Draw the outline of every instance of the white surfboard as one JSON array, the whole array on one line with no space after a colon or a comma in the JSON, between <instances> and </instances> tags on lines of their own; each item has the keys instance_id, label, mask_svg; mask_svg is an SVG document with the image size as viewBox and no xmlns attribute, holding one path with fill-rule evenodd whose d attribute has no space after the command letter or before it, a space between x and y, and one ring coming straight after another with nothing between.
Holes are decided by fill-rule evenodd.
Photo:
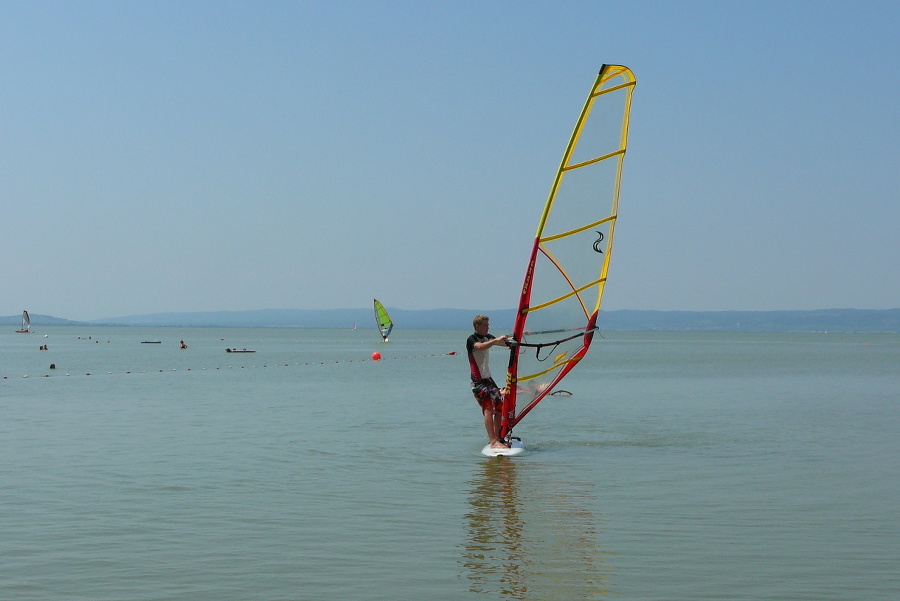
<instances>
[{"instance_id":1,"label":"white surfboard","mask_svg":"<svg viewBox=\"0 0 900 601\"><path fill-rule=\"evenodd\" d=\"M492 448L489 444L485 445L481 451L482 454L489 457L502 456L515 456L521 454L525 451L524 445L518 440L513 440L511 448Z\"/></svg>"}]
</instances>

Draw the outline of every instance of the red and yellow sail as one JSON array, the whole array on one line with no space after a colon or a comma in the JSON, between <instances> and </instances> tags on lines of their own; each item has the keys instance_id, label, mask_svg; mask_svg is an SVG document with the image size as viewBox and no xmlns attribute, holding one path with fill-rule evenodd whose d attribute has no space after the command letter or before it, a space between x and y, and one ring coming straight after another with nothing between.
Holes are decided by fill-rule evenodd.
<instances>
[{"instance_id":1,"label":"red and yellow sail","mask_svg":"<svg viewBox=\"0 0 900 601\"><path fill-rule=\"evenodd\" d=\"M618 208L621 173L626 149L631 99L636 80L627 66L604 65L592 87L562 159L539 222L520 297L508 372L501 436L505 437L524 416L552 391L559 382L584 356L591 344L608 272Z\"/></svg>"}]
</instances>

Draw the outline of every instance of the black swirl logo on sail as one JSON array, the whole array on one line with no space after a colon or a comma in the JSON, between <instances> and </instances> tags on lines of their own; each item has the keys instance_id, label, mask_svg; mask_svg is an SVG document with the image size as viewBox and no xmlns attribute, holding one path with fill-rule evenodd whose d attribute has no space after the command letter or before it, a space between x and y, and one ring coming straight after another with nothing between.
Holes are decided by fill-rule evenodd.
<instances>
[{"instance_id":1,"label":"black swirl logo on sail","mask_svg":"<svg viewBox=\"0 0 900 601\"><path fill-rule=\"evenodd\" d=\"M604 234L599 231L595 232L599 235L598 239L593 243L593 247L594 251L603 254L602 245L601 243L604 239Z\"/></svg>"}]
</instances>

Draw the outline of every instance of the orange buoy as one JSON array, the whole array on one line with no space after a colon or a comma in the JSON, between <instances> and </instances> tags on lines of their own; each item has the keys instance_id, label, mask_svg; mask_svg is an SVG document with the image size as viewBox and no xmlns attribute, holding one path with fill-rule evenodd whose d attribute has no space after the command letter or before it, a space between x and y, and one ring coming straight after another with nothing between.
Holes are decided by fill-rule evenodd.
<instances>
[{"instance_id":1,"label":"orange buoy","mask_svg":"<svg viewBox=\"0 0 900 601\"><path fill-rule=\"evenodd\" d=\"M381 355L380 352L376 351L372 353L372 359L375 361L377 361L381 359Z\"/></svg>"}]
</instances>

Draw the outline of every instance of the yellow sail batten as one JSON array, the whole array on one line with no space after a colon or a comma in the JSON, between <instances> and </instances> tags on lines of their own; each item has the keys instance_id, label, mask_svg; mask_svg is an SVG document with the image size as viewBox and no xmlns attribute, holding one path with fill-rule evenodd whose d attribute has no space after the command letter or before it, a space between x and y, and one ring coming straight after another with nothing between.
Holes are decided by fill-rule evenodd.
<instances>
[{"instance_id":1,"label":"yellow sail batten","mask_svg":"<svg viewBox=\"0 0 900 601\"><path fill-rule=\"evenodd\" d=\"M613 221L617 218L617 214L612 216L599 220L581 227L558 234L545 237L540 239L539 242L542 243L566 237L601 225L608 222Z\"/></svg>"},{"instance_id":2,"label":"yellow sail batten","mask_svg":"<svg viewBox=\"0 0 900 601\"><path fill-rule=\"evenodd\" d=\"M529 307L526 311L530 312L539 310L555 304L580 293L585 290L593 287L605 282L606 278L603 277L571 291L563 295L549 301ZM584 313L588 314L586 307ZM583 302L582 305L584 307Z\"/></svg>"},{"instance_id":3,"label":"yellow sail batten","mask_svg":"<svg viewBox=\"0 0 900 601\"><path fill-rule=\"evenodd\" d=\"M573 165L567 166L562 168L563 172L569 171L591 165L616 156L625 154L626 150L624 148L619 150L618 150L596 158Z\"/></svg>"},{"instance_id":4,"label":"yellow sail batten","mask_svg":"<svg viewBox=\"0 0 900 601\"><path fill-rule=\"evenodd\" d=\"M513 381L520 382L524 382L538 378L547 374L569 363L576 363L581 359L577 357L572 358L567 358L564 360L556 363L543 371L523 376L518 377Z\"/></svg>"},{"instance_id":5,"label":"yellow sail batten","mask_svg":"<svg viewBox=\"0 0 900 601\"><path fill-rule=\"evenodd\" d=\"M610 88L604 89L594 93L594 94L591 96L595 98L608 93L614 92L621 89L635 85L634 81L624 83Z\"/></svg>"}]
</instances>

